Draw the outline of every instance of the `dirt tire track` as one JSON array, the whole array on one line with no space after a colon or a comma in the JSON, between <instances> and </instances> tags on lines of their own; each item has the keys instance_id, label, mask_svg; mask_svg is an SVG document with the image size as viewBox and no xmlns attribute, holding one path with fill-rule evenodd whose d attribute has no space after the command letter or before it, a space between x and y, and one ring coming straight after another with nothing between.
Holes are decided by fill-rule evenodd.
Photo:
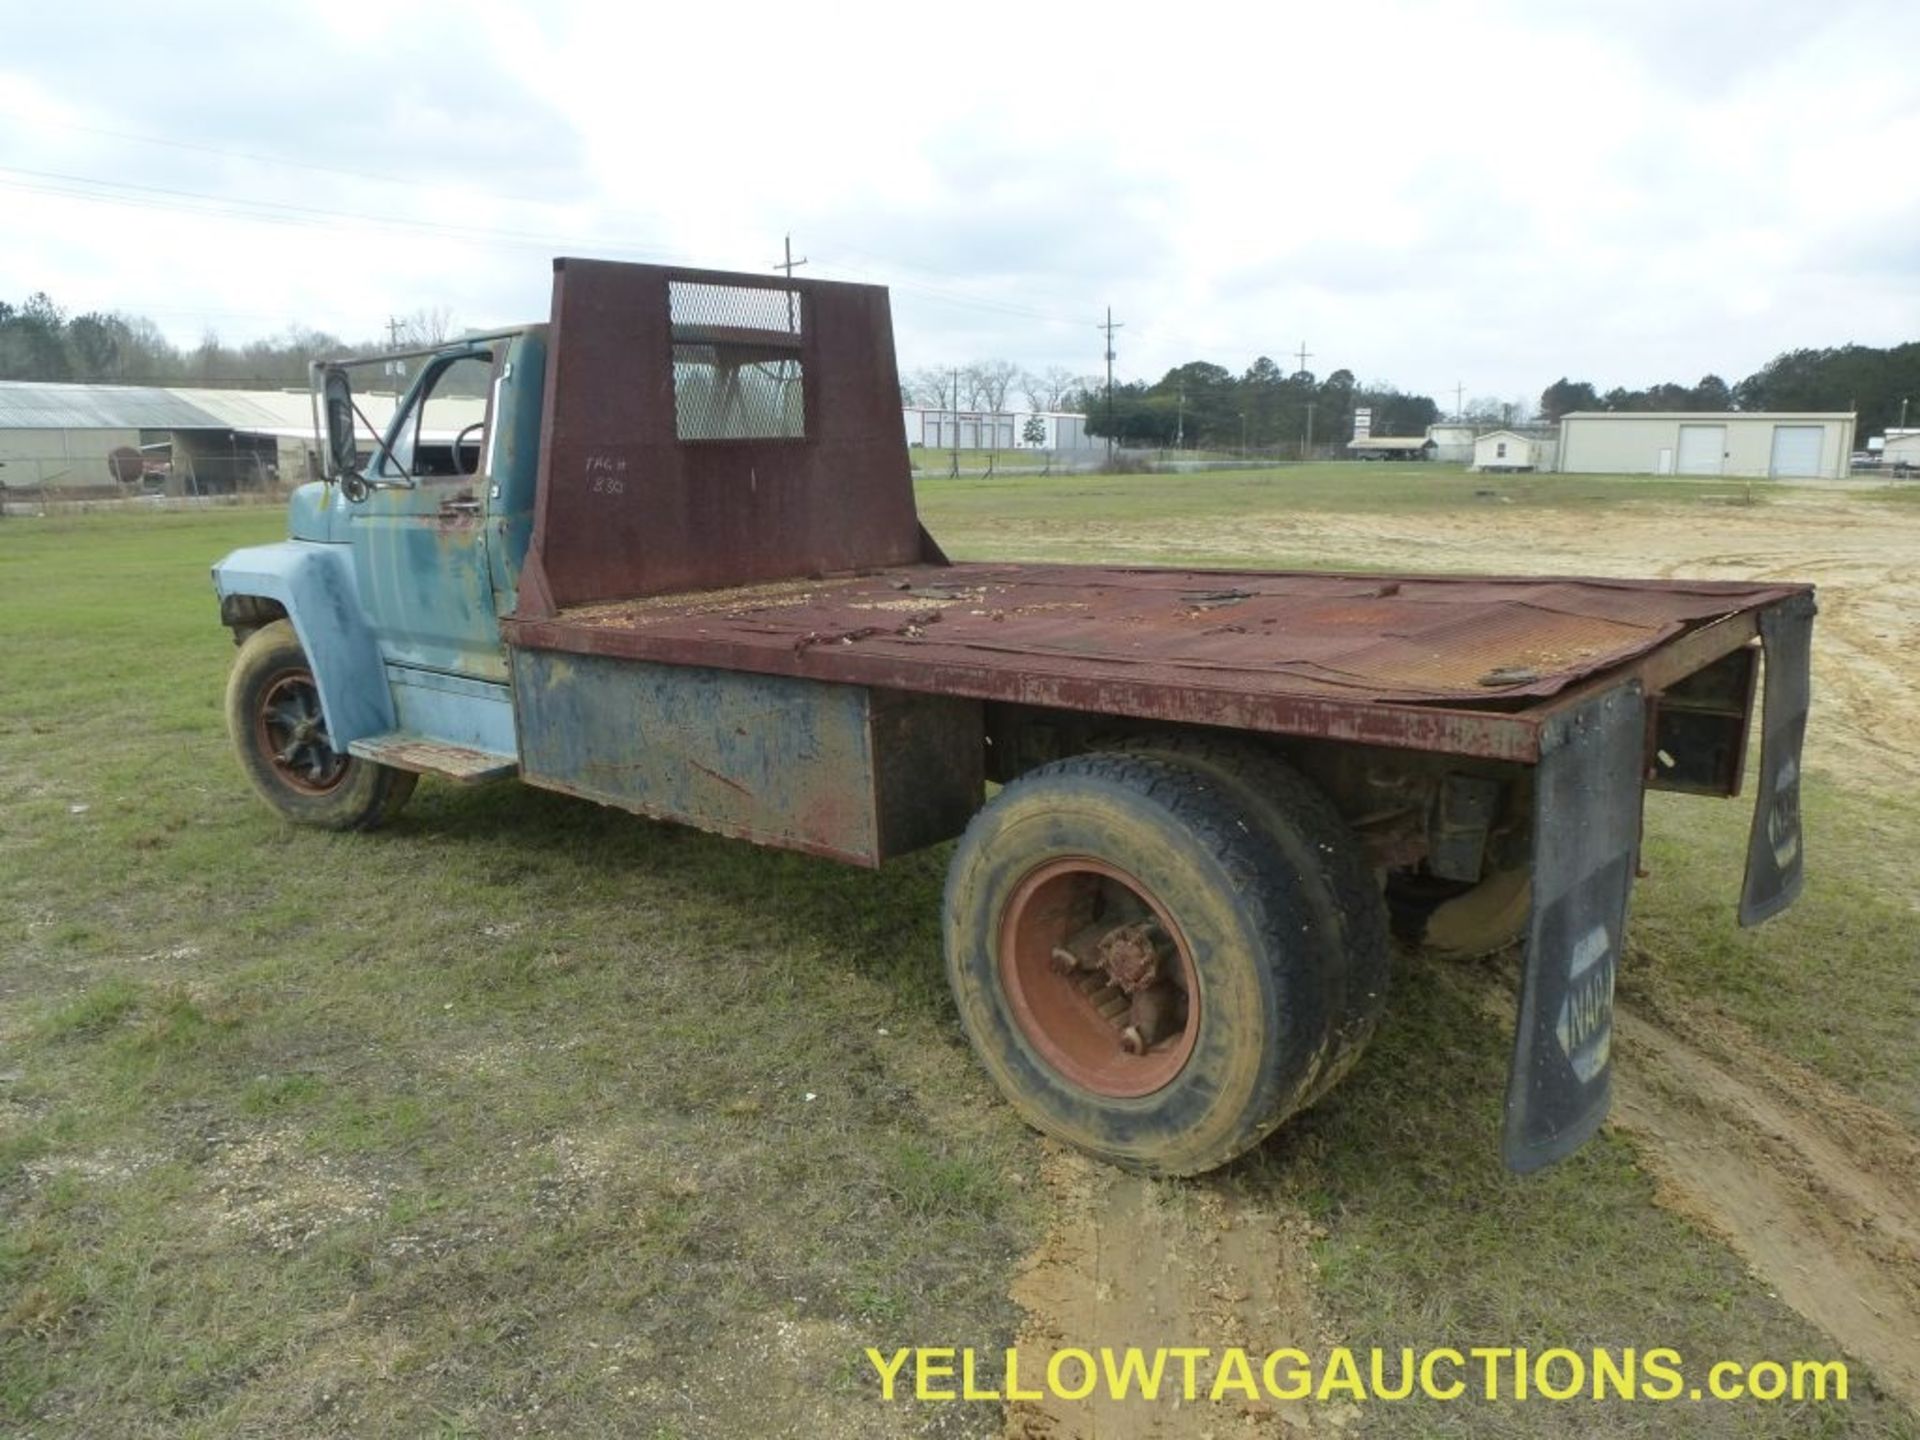
<instances>
[{"instance_id":1,"label":"dirt tire track","mask_svg":"<svg viewBox=\"0 0 1920 1440\"><path fill-rule=\"evenodd\" d=\"M1723 1018L1673 1017L1664 1023L1623 1007L1617 1014L1614 1125L1631 1139L1656 1182L1659 1202L1724 1239L1788 1304L1870 1369L1883 1388L1920 1413L1920 1141L1891 1117L1766 1049Z\"/></svg>"},{"instance_id":2,"label":"dirt tire track","mask_svg":"<svg viewBox=\"0 0 1920 1440\"><path fill-rule=\"evenodd\" d=\"M1244 1348L1254 1359L1287 1344L1312 1352L1327 1339L1313 1307L1315 1267L1308 1248L1311 1226L1303 1215L1243 1196L1228 1179L1159 1183L1097 1164L1049 1141L1046 1147L1042 1176L1055 1220L1038 1250L1026 1261L1010 1292L1028 1313L1017 1340L1023 1389L1038 1388L1050 1356L1059 1348L1204 1346ZM1114 1401L1097 1390L1086 1401L1016 1401L1007 1406L1002 1433L1009 1440L1145 1440L1206 1432L1221 1439L1332 1434L1345 1420L1345 1408L1204 1398L1213 1373L1204 1363L1199 1370L1202 1397L1191 1405L1179 1401L1179 1363L1169 1360L1159 1401Z\"/></svg>"}]
</instances>

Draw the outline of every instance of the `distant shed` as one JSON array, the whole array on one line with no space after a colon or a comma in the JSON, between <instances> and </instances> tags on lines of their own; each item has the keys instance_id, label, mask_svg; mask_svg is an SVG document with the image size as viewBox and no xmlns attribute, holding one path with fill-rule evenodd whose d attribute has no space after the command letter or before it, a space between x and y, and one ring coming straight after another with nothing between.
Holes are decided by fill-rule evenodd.
<instances>
[{"instance_id":1,"label":"distant shed","mask_svg":"<svg viewBox=\"0 0 1920 1440\"><path fill-rule=\"evenodd\" d=\"M1920 468L1920 431L1909 431L1900 432L1889 431L1880 453L1880 464L1887 466L1903 466L1909 468Z\"/></svg>"},{"instance_id":2,"label":"distant shed","mask_svg":"<svg viewBox=\"0 0 1920 1440\"><path fill-rule=\"evenodd\" d=\"M1558 468L1563 473L1716 475L1791 478L1839 478L1847 475L1853 444L1855 415L1839 412L1575 412L1563 417Z\"/></svg>"},{"instance_id":3,"label":"distant shed","mask_svg":"<svg viewBox=\"0 0 1920 1440\"><path fill-rule=\"evenodd\" d=\"M1349 453L1356 458L1368 460L1425 460L1431 457L1436 444L1431 437L1387 437L1370 435L1353 439L1348 445Z\"/></svg>"},{"instance_id":4,"label":"distant shed","mask_svg":"<svg viewBox=\"0 0 1920 1440\"><path fill-rule=\"evenodd\" d=\"M1473 460L1476 436L1474 423L1467 421L1444 421L1428 426L1427 437L1435 443L1431 458L1440 463L1470 464Z\"/></svg>"},{"instance_id":5,"label":"distant shed","mask_svg":"<svg viewBox=\"0 0 1920 1440\"><path fill-rule=\"evenodd\" d=\"M16 491L116 494L144 471L147 483L175 494L219 494L316 477L318 452L311 398L305 390L251 390L0 381L0 488ZM437 423L457 426L485 419L486 397L450 397L437 403ZM396 396L366 391L355 398L370 422L384 433L394 414ZM115 467L115 454L140 456L131 473Z\"/></svg>"},{"instance_id":6,"label":"distant shed","mask_svg":"<svg viewBox=\"0 0 1920 1440\"><path fill-rule=\"evenodd\" d=\"M1478 436L1473 444L1472 469L1484 472L1530 471L1549 469L1551 464L1551 442L1510 429L1501 429Z\"/></svg>"},{"instance_id":7,"label":"distant shed","mask_svg":"<svg viewBox=\"0 0 1920 1440\"><path fill-rule=\"evenodd\" d=\"M217 422L161 387L107 386L0 381L0 473L0 484L12 489L112 487L119 482L108 461L116 450L139 450L155 436L179 431L208 429Z\"/></svg>"}]
</instances>

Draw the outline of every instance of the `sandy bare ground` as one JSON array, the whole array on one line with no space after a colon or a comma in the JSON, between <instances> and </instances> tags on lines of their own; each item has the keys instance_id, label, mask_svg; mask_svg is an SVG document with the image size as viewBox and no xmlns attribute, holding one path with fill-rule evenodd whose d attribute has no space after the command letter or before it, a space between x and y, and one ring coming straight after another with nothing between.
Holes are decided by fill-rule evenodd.
<instances>
[{"instance_id":1,"label":"sandy bare ground","mask_svg":"<svg viewBox=\"0 0 1920 1440\"><path fill-rule=\"evenodd\" d=\"M1057 1348L1139 1347L1148 1354L1171 1345L1243 1350L1255 1360L1284 1345L1317 1354L1325 1341L1313 1308L1314 1273L1308 1221L1295 1212L1236 1193L1228 1182L1204 1179L1186 1186L1157 1185L1050 1145L1043 1176L1057 1220L1039 1250L1025 1262L1011 1292L1028 1314L1017 1341L1023 1372L1038 1376ZM1017 1401L1007 1409L1004 1432L1008 1440L1142 1440L1207 1433L1220 1439L1328 1434L1342 1419L1341 1407L1200 1398L1192 1405L1181 1403L1177 1361L1157 1402L1119 1401L1098 1390L1085 1401ZM1213 1381L1213 1366L1197 1369L1202 1390Z\"/></svg>"},{"instance_id":2,"label":"sandy bare ground","mask_svg":"<svg viewBox=\"0 0 1920 1440\"><path fill-rule=\"evenodd\" d=\"M1886 1389L1920 1411L1920 1143L1893 1120L1811 1073L1767 1051L1724 1022L1676 1016L1671 1027L1630 1012L1619 1016L1620 1055L1613 1123L1632 1137L1659 1184L1661 1201L1724 1239L1794 1308L1867 1364Z\"/></svg>"},{"instance_id":3,"label":"sandy bare ground","mask_svg":"<svg viewBox=\"0 0 1920 1440\"><path fill-rule=\"evenodd\" d=\"M1876 503L1869 492L1790 493L1761 506L1641 506L1598 513L1506 507L1495 498L1471 515L1314 514L1279 520L1174 522L1144 539L1156 553L1228 556L1255 566L1274 554L1314 554L1319 565L1515 573L1809 580L1820 586L1808 763L1854 786L1903 791L1920 782L1920 507ZM1870 1367L1888 1390L1920 1410L1920 1142L1897 1121L1765 1050L1718 1018L1622 1014L1615 1124L1635 1142L1667 1205L1728 1242L1788 1303ZM1062 1155L1047 1178L1059 1219L1013 1291L1029 1314L1021 1349L1085 1343L1309 1345L1316 1331L1303 1216L1223 1201L1219 1231L1157 1203L1152 1186ZM1139 1405L1010 1410L1008 1435L1132 1437L1197 1433L1198 1416ZM1269 1412L1207 1420L1222 1435L1228 1418L1258 1434L1328 1427L1330 1416ZM1114 554L1141 549L1143 536L1114 533Z\"/></svg>"},{"instance_id":4,"label":"sandy bare ground","mask_svg":"<svg viewBox=\"0 0 1920 1440\"><path fill-rule=\"evenodd\" d=\"M1481 515L1429 517L1381 515L1306 517L1288 543L1325 551L1329 562L1485 572L1811 581L1820 588L1815 653L1816 706L1808 743L1809 764L1857 783L1890 786L1920 783L1920 511L1916 506L1875 503L1869 491L1826 495L1796 493L1764 505L1689 506L1647 505L1597 514L1573 510L1521 510L1491 501Z\"/></svg>"}]
</instances>

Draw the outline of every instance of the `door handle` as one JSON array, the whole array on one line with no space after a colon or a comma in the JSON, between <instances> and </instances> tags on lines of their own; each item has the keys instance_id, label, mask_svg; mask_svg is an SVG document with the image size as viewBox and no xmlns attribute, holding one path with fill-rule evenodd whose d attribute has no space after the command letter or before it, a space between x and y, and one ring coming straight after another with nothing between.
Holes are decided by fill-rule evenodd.
<instances>
[{"instance_id":1,"label":"door handle","mask_svg":"<svg viewBox=\"0 0 1920 1440\"><path fill-rule=\"evenodd\" d=\"M462 496L443 500L440 505L440 514L446 517L477 514L481 511L481 502L476 498L469 496Z\"/></svg>"}]
</instances>

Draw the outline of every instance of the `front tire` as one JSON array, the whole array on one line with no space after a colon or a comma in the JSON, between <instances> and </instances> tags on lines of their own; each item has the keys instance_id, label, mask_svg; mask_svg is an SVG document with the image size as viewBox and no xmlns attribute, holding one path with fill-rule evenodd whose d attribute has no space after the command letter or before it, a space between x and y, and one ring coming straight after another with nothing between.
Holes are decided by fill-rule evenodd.
<instances>
[{"instance_id":1,"label":"front tire","mask_svg":"<svg viewBox=\"0 0 1920 1440\"><path fill-rule=\"evenodd\" d=\"M236 657L226 694L228 728L244 773L266 803L292 822L333 830L375 829L400 809L414 789L418 776L335 750L327 730L310 664L290 621L283 618L261 627L246 639Z\"/></svg>"},{"instance_id":2,"label":"front tire","mask_svg":"<svg viewBox=\"0 0 1920 1440\"><path fill-rule=\"evenodd\" d=\"M1344 945L1310 892L1311 879L1290 867L1236 790L1190 765L1156 755L1095 752L1045 766L1009 784L974 820L953 856L944 908L948 972L960 1017L980 1060L1008 1100L1034 1126L1113 1164L1152 1174L1187 1175L1218 1167L1257 1143L1316 1093L1337 1047L1323 966ZM1129 1044L1128 1023L1140 1020L1139 995L1162 998L1146 1008L1159 1023ZM1125 985L1150 947L1155 984L1130 995Z\"/></svg>"}]
</instances>

